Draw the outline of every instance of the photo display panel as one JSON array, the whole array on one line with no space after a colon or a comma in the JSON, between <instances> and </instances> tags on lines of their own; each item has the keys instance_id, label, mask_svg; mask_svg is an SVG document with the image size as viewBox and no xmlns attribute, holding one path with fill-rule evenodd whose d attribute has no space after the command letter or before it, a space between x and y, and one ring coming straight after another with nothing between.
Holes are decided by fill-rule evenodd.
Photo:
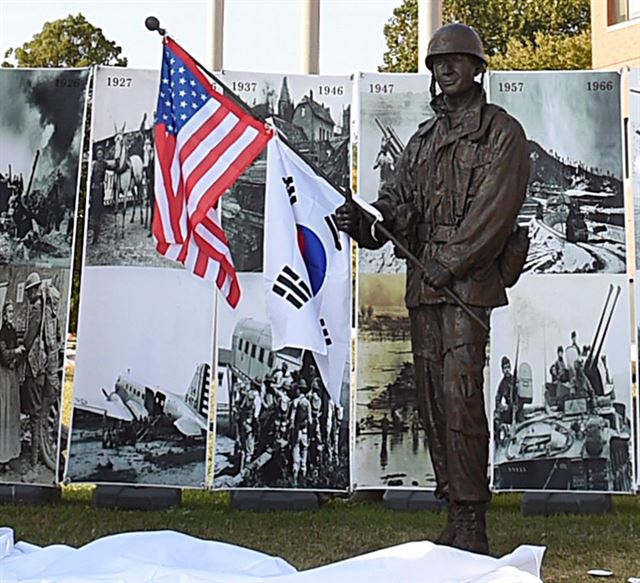
<instances>
[{"instance_id":1,"label":"photo display panel","mask_svg":"<svg viewBox=\"0 0 640 583\"><path fill-rule=\"evenodd\" d=\"M153 127L159 79L158 71L98 67L95 78L86 240L77 344L73 419L66 476L69 481L203 488L206 481L207 449L215 327L215 286L185 271L180 264L164 258L156 250L151 230L154 202L154 174Z\"/></svg>"},{"instance_id":2,"label":"photo display panel","mask_svg":"<svg viewBox=\"0 0 640 583\"><path fill-rule=\"evenodd\" d=\"M524 271L530 273L626 273L620 87L620 74L616 72L558 72L493 72L489 74L490 101L503 107L522 124L528 139L530 152L530 174L527 194L518 222L529 227L530 247Z\"/></svg>"},{"instance_id":3,"label":"photo display panel","mask_svg":"<svg viewBox=\"0 0 640 583\"><path fill-rule=\"evenodd\" d=\"M265 298L263 255L266 170L266 150L232 187L222 200L222 223L229 240L234 263L239 272L243 296L235 311L220 301L219 310L215 459L213 489L282 489L346 491L350 484L350 357L344 366L339 402L330 399L312 352L289 346L274 352ZM348 77L285 75L224 71L220 78L260 116L270 118L294 148L315 164L340 186L347 187L350 179L350 139L352 80Z\"/></svg>"},{"instance_id":4,"label":"photo display panel","mask_svg":"<svg viewBox=\"0 0 640 583\"><path fill-rule=\"evenodd\" d=\"M327 174L339 187L349 186L350 166L350 137L352 81L348 76L292 75L224 71L219 76L253 111L256 116L273 119L273 123L293 147ZM263 272L263 258L264 198L266 179L266 149L243 174L222 199L222 223L228 238L236 269L241 272Z\"/></svg>"},{"instance_id":5,"label":"photo display panel","mask_svg":"<svg viewBox=\"0 0 640 583\"><path fill-rule=\"evenodd\" d=\"M148 266L178 268L179 264L163 257L156 251L151 229L154 211L154 142L153 127L160 72L153 70L138 70L115 67L98 67L95 72L91 135L91 161L89 171L88 231L85 262L87 266L108 265Z\"/></svg>"},{"instance_id":6,"label":"photo display panel","mask_svg":"<svg viewBox=\"0 0 640 583\"><path fill-rule=\"evenodd\" d=\"M415 378L411 349L409 317L404 301L406 268L404 260L395 257L392 244L388 243L378 250L358 249L357 356L356 422L353 476L355 488L435 488L435 478L425 433L417 409ZM369 202L377 201L379 188L393 175L396 162L409 139L421 123L433 116L430 106L430 75L400 74L367 74L359 74L358 85L359 110L358 121L358 194Z\"/></svg>"},{"instance_id":7,"label":"photo display panel","mask_svg":"<svg viewBox=\"0 0 640 583\"><path fill-rule=\"evenodd\" d=\"M0 464L4 469L0 474L0 483L32 484L50 486L56 483L61 460L60 449L61 412L65 394L64 357L68 324L71 270L75 230L81 155L89 71L85 69L0 69L0 306L2 313L0 338Z\"/></svg>"},{"instance_id":8,"label":"photo display panel","mask_svg":"<svg viewBox=\"0 0 640 583\"><path fill-rule=\"evenodd\" d=\"M640 263L640 144L640 69L631 69L628 76L629 84L629 100L630 108L629 133L630 165L633 200L635 231L636 268L635 281L635 311L637 339L640 339L640 287L638 283L638 267ZM636 391L636 398L637 428L640 428L640 400ZM640 456L640 444L636 439L637 450L636 459ZM637 471L636 476L638 481L637 488L640 489L640 476Z\"/></svg>"},{"instance_id":9,"label":"photo display panel","mask_svg":"<svg viewBox=\"0 0 640 583\"><path fill-rule=\"evenodd\" d=\"M493 311L491 330L491 381L493 469L493 487L496 491L519 490L630 492L633 487L633 445L629 314L629 285L626 275L565 275L547 276L525 275L509 293L509 305Z\"/></svg>"}]
</instances>

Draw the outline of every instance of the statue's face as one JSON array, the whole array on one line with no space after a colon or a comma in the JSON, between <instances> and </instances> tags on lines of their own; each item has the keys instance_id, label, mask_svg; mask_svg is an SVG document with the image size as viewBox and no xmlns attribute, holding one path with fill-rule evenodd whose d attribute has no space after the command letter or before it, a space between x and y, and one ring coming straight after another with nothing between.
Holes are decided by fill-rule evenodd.
<instances>
[{"instance_id":1,"label":"statue's face","mask_svg":"<svg viewBox=\"0 0 640 583\"><path fill-rule=\"evenodd\" d=\"M437 83L445 95L449 97L461 97L468 93L473 87L474 77L481 72L481 67L476 59L470 55L457 53L438 55L433 57L433 66L432 70Z\"/></svg>"}]
</instances>

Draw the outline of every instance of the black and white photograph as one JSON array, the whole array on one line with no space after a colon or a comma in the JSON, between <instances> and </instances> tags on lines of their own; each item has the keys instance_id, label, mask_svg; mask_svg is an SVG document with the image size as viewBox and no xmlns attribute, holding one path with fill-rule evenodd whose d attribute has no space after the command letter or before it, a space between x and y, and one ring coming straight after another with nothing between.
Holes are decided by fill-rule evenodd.
<instances>
[{"instance_id":1,"label":"black and white photograph","mask_svg":"<svg viewBox=\"0 0 640 583\"><path fill-rule=\"evenodd\" d=\"M490 74L490 101L503 107L521 123L527 136L530 154L530 176L525 200L518 222L529 227L530 247L524 270L530 273L625 273L626 267L622 149L622 125L620 90L620 74L616 72L567 71L548 72L496 72Z\"/></svg>"},{"instance_id":2,"label":"black and white photograph","mask_svg":"<svg viewBox=\"0 0 640 583\"><path fill-rule=\"evenodd\" d=\"M630 113L629 122L629 147L630 153L629 157L631 165L630 169L632 186L635 227L635 244L636 270L640 265L640 69L631 69L628 76Z\"/></svg>"},{"instance_id":3,"label":"black and white photograph","mask_svg":"<svg viewBox=\"0 0 640 583\"><path fill-rule=\"evenodd\" d=\"M623 275L598 275L590 276L556 275L551 283L547 277L525 275L509 294L509 306L495 310L492 317L491 354L491 383L493 470L493 484L495 491L522 490L629 492L633 489L633 448L629 305L630 297L628 279Z\"/></svg>"},{"instance_id":4,"label":"black and white photograph","mask_svg":"<svg viewBox=\"0 0 640 583\"><path fill-rule=\"evenodd\" d=\"M352 81L346 76L290 75L223 71L220 76L224 83L250 106L256 115L264 119L271 118L275 126L288 140L293 147L324 172L339 186L346 187L350 179L350 137ZM227 235L236 270L243 272L261 272L263 263L263 236L266 169L266 151L246 170L222 199L222 224Z\"/></svg>"},{"instance_id":5,"label":"black and white photograph","mask_svg":"<svg viewBox=\"0 0 640 583\"><path fill-rule=\"evenodd\" d=\"M182 270L150 268L115 267L91 267L84 269L74 383L74 403L69 452L65 475L71 482L135 484L202 488L205 484L211 376L214 346L214 285Z\"/></svg>"},{"instance_id":6,"label":"black and white photograph","mask_svg":"<svg viewBox=\"0 0 640 583\"><path fill-rule=\"evenodd\" d=\"M357 134L358 150L358 194L368 202L377 200L379 190L395 171L395 165L407 142L420 124L434 115L430 105L431 96L429 90L431 75L375 73L360 73L358 81L359 110ZM403 273L406 268L405 261L395 257L392 245L389 243L377 250L359 249L358 269L362 273Z\"/></svg>"},{"instance_id":7,"label":"black and white photograph","mask_svg":"<svg viewBox=\"0 0 640 583\"><path fill-rule=\"evenodd\" d=\"M336 403L330 397L321 378L312 353L298 348L286 347L277 351L272 351L272 334L265 303L263 274L239 274L244 297L235 311L220 301L218 316L219 328L218 341L219 345L217 377L216 433L213 489L297 489L346 491L350 483L349 425L350 421L350 361L345 366L340 402Z\"/></svg>"},{"instance_id":8,"label":"black and white photograph","mask_svg":"<svg viewBox=\"0 0 640 583\"><path fill-rule=\"evenodd\" d=\"M417 408L415 376L411 348L409 317L404 302L405 274L369 274L359 275L356 416L356 428L353 470L355 487L362 489L398 488L403 489L435 489L435 476L428 450L427 438Z\"/></svg>"},{"instance_id":9,"label":"black and white photograph","mask_svg":"<svg viewBox=\"0 0 640 583\"><path fill-rule=\"evenodd\" d=\"M79 172L89 71L85 69L18 69L2 68L0 72L0 265L38 265L48 267L69 267L74 231Z\"/></svg>"},{"instance_id":10,"label":"black and white photograph","mask_svg":"<svg viewBox=\"0 0 640 583\"><path fill-rule=\"evenodd\" d=\"M57 482L58 470L61 399L63 383L64 343L68 312L69 269L19 266L0 267L0 302L2 317L0 329L0 483L10 483L52 486Z\"/></svg>"},{"instance_id":11,"label":"black and white photograph","mask_svg":"<svg viewBox=\"0 0 640 583\"><path fill-rule=\"evenodd\" d=\"M152 70L125 69L118 67L98 67L94 76L91 133L91 155L88 186L88 223L85 264L90 265L127 265L178 268L178 264L163 257L157 252L151 230L154 212L154 144L153 129L160 72Z\"/></svg>"}]
</instances>

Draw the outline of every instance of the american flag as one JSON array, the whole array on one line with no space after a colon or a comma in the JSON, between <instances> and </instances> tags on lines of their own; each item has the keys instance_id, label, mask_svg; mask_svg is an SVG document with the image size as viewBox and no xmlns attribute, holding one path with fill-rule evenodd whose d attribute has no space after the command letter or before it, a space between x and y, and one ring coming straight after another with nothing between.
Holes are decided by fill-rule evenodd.
<instances>
[{"instance_id":1,"label":"american flag","mask_svg":"<svg viewBox=\"0 0 640 583\"><path fill-rule=\"evenodd\" d=\"M262 151L272 135L264 123L254 118L234 102L217 91L193 58L171 38L165 36L162 67L155 124L155 198L156 210L152 229L160 254L182 263L200 277L213 280L230 305L235 308L240 300L241 291L226 236L221 227L219 217L220 198Z\"/></svg>"}]
</instances>

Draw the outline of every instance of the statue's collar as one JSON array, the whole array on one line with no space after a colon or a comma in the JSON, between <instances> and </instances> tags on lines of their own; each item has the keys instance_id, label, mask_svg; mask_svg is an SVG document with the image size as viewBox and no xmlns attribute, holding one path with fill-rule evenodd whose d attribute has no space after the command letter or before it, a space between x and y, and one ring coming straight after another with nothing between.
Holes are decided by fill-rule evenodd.
<instances>
[{"instance_id":1,"label":"statue's collar","mask_svg":"<svg viewBox=\"0 0 640 583\"><path fill-rule=\"evenodd\" d=\"M486 94L480 83L474 83L475 89L475 94L469 103L460 114L461 116L459 125L454 130L456 134L465 135L479 131L482 118L482 108L487 103ZM420 134L424 134L428 132L438 120L445 118L450 111L444 99L444 95L441 93L431 101L431 106L436 115L420 126Z\"/></svg>"}]
</instances>

